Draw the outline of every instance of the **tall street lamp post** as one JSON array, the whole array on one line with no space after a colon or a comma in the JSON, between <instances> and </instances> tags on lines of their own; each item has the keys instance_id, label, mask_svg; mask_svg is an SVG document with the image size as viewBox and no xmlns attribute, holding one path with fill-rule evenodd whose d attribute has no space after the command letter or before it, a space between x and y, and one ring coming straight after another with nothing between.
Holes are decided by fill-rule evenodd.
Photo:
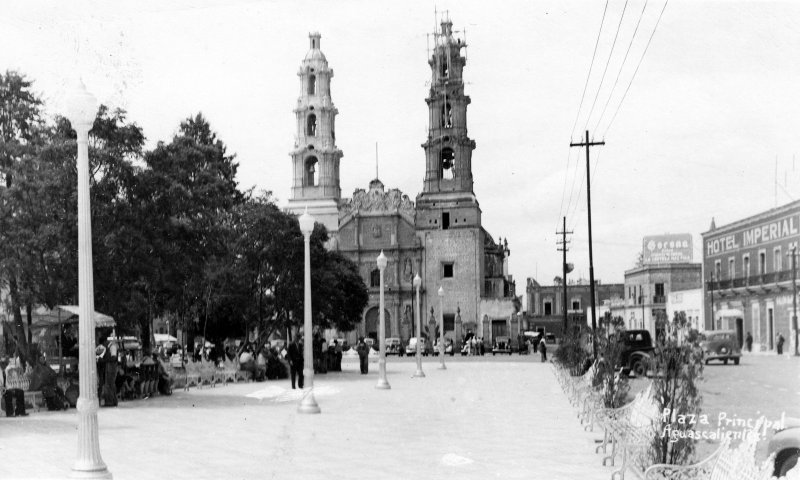
<instances>
[{"instance_id":1,"label":"tall street lamp post","mask_svg":"<svg viewBox=\"0 0 800 480\"><path fill-rule=\"evenodd\" d=\"M314 218L308 214L307 209L299 218L299 223L300 229L304 237L304 350L304 367L303 372L305 384L308 388L308 392L304 394L298 407L298 412L312 414L321 412L320 408L315 400L313 392L313 375L314 377L312 345L313 344L312 331L311 291L310 268L310 237L314 227Z\"/></svg>"},{"instance_id":2,"label":"tall street lamp post","mask_svg":"<svg viewBox=\"0 0 800 480\"><path fill-rule=\"evenodd\" d=\"M67 100L66 114L77 134L78 215L79 337L79 397L77 403L78 425L78 442L77 457L72 469L71 478L111 479L112 475L103 461L99 449L97 379L96 365L94 361L95 337L91 218L89 176L88 133L92 126L97 112L97 102L80 81Z\"/></svg>"},{"instance_id":3,"label":"tall street lamp post","mask_svg":"<svg viewBox=\"0 0 800 480\"><path fill-rule=\"evenodd\" d=\"M384 291L384 271L388 262L382 250L380 254L377 258L377 264L380 273L379 312L379 372L378 381L376 385L376 389L390 389L391 387L386 378L386 356L385 333Z\"/></svg>"},{"instance_id":4,"label":"tall street lamp post","mask_svg":"<svg viewBox=\"0 0 800 480\"><path fill-rule=\"evenodd\" d=\"M416 290L416 300L417 304L416 313L416 362L417 369L413 376L416 377L426 377L422 369L420 345L421 335L420 316L421 318L420 299L420 288L422 281L418 274L416 274L413 280L413 285Z\"/></svg>"},{"instance_id":5,"label":"tall street lamp post","mask_svg":"<svg viewBox=\"0 0 800 480\"><path fill-rule=\"evenodd\" d=\"M438 290L439 304L440 316L439 314L440 324L439 350L439 354L441 358L439 369L446 369L445 360L445 345L443 317L443 301L444 291L442 285Z\"/></svg>"}]
</instances>

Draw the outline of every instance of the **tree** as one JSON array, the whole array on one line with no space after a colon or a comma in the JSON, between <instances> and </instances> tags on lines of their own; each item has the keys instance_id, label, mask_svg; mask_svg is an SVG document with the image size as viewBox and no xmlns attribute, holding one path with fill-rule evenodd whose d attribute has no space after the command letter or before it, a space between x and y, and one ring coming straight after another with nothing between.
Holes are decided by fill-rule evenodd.
<instances>
[{"instance_id":1,"label":"tree","mask_svg":"<svg viewBox=\"0 0 800 480\"><path fill-rule=\"evenodd\" d=\"M25 76L13 71L6 71L0 78L0 191L0 274L0 288L8 287L10 304L9 308L13 317L13 328L4 322L5 338L13 337L17 344L16 349L24 364L29 359L28 345L30 338L25 337L21 308L26 305L30 305L31 296L21 283L28 252L25 237L17 226L23 212L21 204L12 200L12 195L19 199L20 189L11 192L15 177L21 169L29 167L24 160L33 156L41 144L43 121L41 111L42 101L31 91L32 83ZM6 344L4 348L9 349L10 345ZM28 320L30 324L30 307Z\"/></svg>"},{"instance_id":2,"label":"tree","mask_svg":"<svg viewBox=\"0 0 800 480\"><path fill-rule=\"evenodd\" d=\"M178 133L169 144L160 143L144 157L146 167L140 176L135 195L141 205L147 228L143 233L146 241L152 247L153 269L140 278L148 295L149 309L171 314L183 328L191 328L197 315L206 308L208 293L213 291L212 278L207 275L207 268L214 260L225 255L226 224L224 220L230 209L243 201L244 196L237 188L235 176L238 165L233 156L227 154L225 144L217 138L201 113L181 123ZM149 335L149 321L142 327Z\"/></svg>"}]
</instances>

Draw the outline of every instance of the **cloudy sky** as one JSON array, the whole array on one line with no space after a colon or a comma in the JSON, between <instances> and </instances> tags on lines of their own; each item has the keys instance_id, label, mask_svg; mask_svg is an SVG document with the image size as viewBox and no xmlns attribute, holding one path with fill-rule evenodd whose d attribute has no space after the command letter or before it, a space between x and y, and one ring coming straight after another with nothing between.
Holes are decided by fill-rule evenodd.
<instances>
[{"instance_id":1,"label":"cloudy sky","mask_svg":"<svg viewBox=\"0 0 800 480\"><path fill-rule=\"evenodd\" d=\"M375 142L379 144L381 181L414 197L422 188L427 117L426 97L430 73L427 63L428 34L435 28L435 11L448 11L455 30L466 30L467 56L468 130L478 147L473 155L475 190L483 211L483 225L495 237L509 238L511 269L521 295L527 276L549 284L561 269L555 234L565 214L572 235L569 255L579 276L588 277L588 260L584 150L568 147L588 130L595 141L605 140L606 146L592 149L592 201L595 277L605 282L622 282L624 271L633 265L644 234L693 233L695 260L701 260L700 237L714 216L718 226L800 198L800 158L797 139L800 120L800 2L671 0L664 10L664 0L526 1L311 1L185 0L170 2L147 0L135 2L79 1L0 2L0 69L18 70L33 80L52 114L58 112L65 92L79 74L101 102L128 110L130 119L142 126L151 148L158 140L170 141L182 119L201 110L238 159L240 186L272 191L283 205L288 198L291 184L290 156L296 126L292 111L300 91L297 69L308 48L308 32L320 31L322 49L335 73L331 91L338 110L336 141L345 154L340 167L343 195L366 186L375 175Z\"/></svg>"}]
</instances>

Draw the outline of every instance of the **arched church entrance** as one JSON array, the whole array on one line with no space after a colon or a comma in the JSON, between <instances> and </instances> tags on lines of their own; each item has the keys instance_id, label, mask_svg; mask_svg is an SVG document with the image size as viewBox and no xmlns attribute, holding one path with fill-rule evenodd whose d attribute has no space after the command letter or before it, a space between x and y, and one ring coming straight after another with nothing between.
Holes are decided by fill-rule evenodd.
<instances>
[{"instance_id":1,"label":"arched church entrance","mask_svg":"<svg viewBox=\"0 0 800 480\"><path fill-rule=\"evenodd\" d=\"M377 342L378 341L379 323L379 307L372 307L367 312L365 316L365 337L372 338ZM391 330L390 325L391 317L388 311L384 309L385 335L387 338L391 336Z\"/></svg>"}]
</instances>

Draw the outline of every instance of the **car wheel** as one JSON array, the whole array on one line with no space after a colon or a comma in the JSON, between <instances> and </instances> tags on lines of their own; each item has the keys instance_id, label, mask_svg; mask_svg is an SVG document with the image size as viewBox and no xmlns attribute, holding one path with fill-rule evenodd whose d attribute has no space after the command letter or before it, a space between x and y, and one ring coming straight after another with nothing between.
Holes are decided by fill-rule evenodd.
<instances>
[{"instance_id":1,"label":"car wheel","mask_svg":"<svg viewBox=\"0 0 800 480\"><path fill-rule=\"evenodd\" d=\"M634 361L631 370L634 374L635 377L645 377L647 372L645 364L641 359Z\"/></svg>"},{"instance_id":2,"label":"car wheel","mask_svg":"<svg viewBox=\"0 0 800 480\"><path fill-rule=\"evenodd\" d=\"M724 365L727 365L728 363L728 359L724 359L723 362Z\"/></svg>"},{"instance_id":3,"label":"car wheel","mask_svg":"<svg viewBox=\"0 0 800 480\"><path fill-rule=\"evenodd\" d=\"M800 449L788 449L781 452L777 457L775 461L775 468L774 475L777 477L782 477L794 467L796 466L800 455Z\"/></svg>"},{"instance_id":4,"label":"car wheel","mask_svg":"<svg viewBox=\"0 0 800 480\"><path fill-rule=\"evenodd\" d=\"M709 360L707 358L705 361L705 365L708 365L709 364Z\"/></svg>"},{"instance_id":5,"label":"car wheel","mask_svg":"<svg viewBox=\"0 0 800 480\"><path fill-rule=\"evenodd\" d=\"M733 359L734 365L739 365L740 359L740 357L739 359L738 357Z\"/></svg>"},{"instance_id":6,"label":"car wheel","mask_svg":"<svg viewBox=\"0 0 800 480\"><path fill-rule=\"evenodd\" d=\"M492 355L495 356L495 352L493 352Z\"/></svg>"}]
</instances>

